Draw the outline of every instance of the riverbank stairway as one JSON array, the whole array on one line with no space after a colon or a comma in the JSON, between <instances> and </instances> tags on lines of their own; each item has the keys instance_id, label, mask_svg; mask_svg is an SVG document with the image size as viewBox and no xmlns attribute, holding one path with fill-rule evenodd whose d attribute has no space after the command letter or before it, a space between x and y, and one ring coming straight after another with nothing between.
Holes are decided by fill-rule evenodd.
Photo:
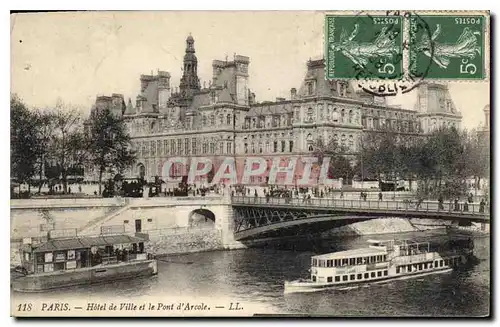
<instances>
[{"instance_id":1,"label":"riverbank stairway","mask_svg":"<svg viewBox=\"0 0 500 327\"><path fill-rule=\"evenodd\" d=\"M123 213L130 209L131 205L127 201L122 207L107 214L96 218L88 222L84 225L77 229L77 233L78 235L82 235L86 234L90 231L91 231L97 226L105 223L106 222Z\"/></svg>"}]
</instances>

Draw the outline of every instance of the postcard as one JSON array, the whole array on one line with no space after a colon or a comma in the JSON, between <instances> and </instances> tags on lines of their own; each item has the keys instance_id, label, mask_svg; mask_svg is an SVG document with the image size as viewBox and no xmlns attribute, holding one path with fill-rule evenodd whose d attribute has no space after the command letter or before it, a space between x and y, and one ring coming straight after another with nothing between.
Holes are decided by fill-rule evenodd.
<instances>
[{"instance_id":1,"label":"postcard","mask_svg":"<svg viewBox=\"0 0 500 327\"><path fill-rule=\"evenodd\" d=\"M487 317L491 314L490 165L490 11L113 11L11 13L11 106L10 264L11 316L20 317Z\"/></svg>"}]
</instances>

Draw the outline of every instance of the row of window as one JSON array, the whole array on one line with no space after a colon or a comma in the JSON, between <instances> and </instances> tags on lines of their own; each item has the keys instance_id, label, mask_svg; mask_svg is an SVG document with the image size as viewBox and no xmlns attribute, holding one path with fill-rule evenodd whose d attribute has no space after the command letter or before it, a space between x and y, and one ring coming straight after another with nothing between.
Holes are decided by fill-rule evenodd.
<instances>
[{"instance_id":1,"label":"row of window","mask_svg":"<svg viewBox=\"0 0 500 327\"><path fill-rule=\"evenodd\" d=\"M397 131L406 132L418 132L419 126L417 122L409 121L392 120L388 119L389 120L374 118L369 118L367 119L363 117L362 120L362 124L364 128L373 129L381 129L383 128L388 129L392 129Z\"/></svg>"},{"instance_id":2,"label":"row of window","mask_svg":"<svg viewBox=\"0 0 500 327\"><path fill-rule=\"evenodd\" d=\"M266 116L264 115L256 117L249 117L245 118L245 122L243 128L243 129L258 128L269 128L273 127L273 128L285 126L291 126L293 121L293 113L289 113L285 115L278 115Z\"/></svg>"},{"instance_id":3,"label":"row of window","mask_svg":"<svg viewBox=\"0 0 500 327\"><path fill-rule=\"evenodd\" d=\"M203 115L202 116L202 127L207 126L214 126L216 123L216 118L213 114L209 116ZM234 117L232 114L227 114L224 121L224 115L220 114L219 117L219 124L222 125L224 124L232 126Z\"/></svg>"},{"instance_id":4,"label":"row of window","mask_svg":"<svg viewBox=\"0 0 500 327\"><path fill-rule=\"evenodd\" d=\"M369 272L355 274L345 275L339 275L334 277L327 277L327 282L330 283L334 281L335 282L340 282L365 280L374 278L378 278L388 276L388 270L383 270L381 271L375 271L368 273ZM315 282L317 277L313 275L313 282Z\"/></svg>"},{"instance_id":5,"label":"row of window","mask_svg":"<svg viewBox=\"0 0 500 327\"><path fill-rule=\"evenodd\" d=\"M375 256L359 257L355 258L337 259L328 260L316 259L312 258L312 267L338 267L370 264L382 262L387 262L387 255L377 255Z\"/></svg>"},{"instance_id":6,"label":"row of window","mask_svg":"<svg viewBox=\"0 0 500 327\"><path fill-rule=\"evenodd\" d=\"M339 113L335 107L331 113L329 107L325 117L323 114L323 108L320 108L319 113L319 121L323 121L325 118L330 121L337 122L346 123L351 124L356 123L355 119L354 110L348 110L346 115L346 109L341 109ZM312 123L316 120L314 119L315 115L313 108L308 108L306 115L303 119L304 122L308 123Z\"/></svg>"},{"instance_id":7,"label":"row of window","mask_svg":"<svg viewBox=\"0 0 500 327\"><path fill-rule=\"evenodd\" d=\"M402 266L398 266L396 269L396 274L402 273L425 270L429 269L445 267L450 265L452 266L457 265L461 262L459 257L455 257L455 258L437 260L433 262L428 263L412 264Z\"/></svg>"},{"instance_id":8,"label":"row of window","mask_svg":"<svg viewBox=\"0 0 500 327\"><path fill-rule=\"evenodd\" d=\"M274 152L272 153L283 152L293 152L293 148L294 142L290 140L287 148L287 142L283 140L281 142L275 141L272 142L266 141L264 145L261 141L257 144L253 142L250 144L250 148L248 143L244 143L244 153L269 153Z\"/></svg>"},{"instance_id":9,"label":"row of window","mask_svg":"<svg viewBox=\"0 0 500 327\"><path fill-rule=\"evenodd\" d=\"M140 142L134 142L133 147L138 153L140 157L168 155L191 155L204 154L232 154L233 150L232 140L225 140L217 142L202 142L200 148L197 139L184 138L186 139L177 139Z\"/></svg>"},{"instance_id":10,"label":"row of window","mask_svg":"<svg viewBox=\"0 0 500 327\"><path fill-rule=\"evenodd\" d=\"M413 114L405 113L401 113L389 111L381 110L375 110L371 109L370 111L366 110L363 112L367 115L384 117L385 116L390 118L392 116L396 118L411 120L415 119L415 117Z\"/></svg>"}]
</instances>

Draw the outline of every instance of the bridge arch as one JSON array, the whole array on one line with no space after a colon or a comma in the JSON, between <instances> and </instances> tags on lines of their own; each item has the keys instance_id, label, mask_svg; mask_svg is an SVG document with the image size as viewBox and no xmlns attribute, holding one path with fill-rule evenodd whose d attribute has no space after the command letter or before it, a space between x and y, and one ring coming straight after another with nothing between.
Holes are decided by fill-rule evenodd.
<instances>
[{"instance_id":1,"label":"bridge arch","mask_svg":"<svg viewBox=\"0 0 500 327\"><path fill-rule=\"evenodd\" d=\"M212 211L208 209L200 208L201 209L196 209L190 212L189 216L188 217L188 226L191 227L198 227L215 226L215 219L216 219L215 215Z\"/></svg>"}]
</instances>

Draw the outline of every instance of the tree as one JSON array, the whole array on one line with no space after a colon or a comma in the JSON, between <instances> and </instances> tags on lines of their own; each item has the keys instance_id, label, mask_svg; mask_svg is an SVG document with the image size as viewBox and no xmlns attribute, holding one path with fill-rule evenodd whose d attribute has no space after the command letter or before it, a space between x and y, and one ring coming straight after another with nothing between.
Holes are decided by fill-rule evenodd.
<instances>
[{"instance_id":1,"label":"tree","mask_svg":"<svg viewBox=\"0 0 500 327\"><path fill-rule=\"evenodd\" d=\"M54 133L51 141L50 150L52 154L53 162L60 172L61 179L63 186L64 193L67 193L67 178L72 168L81 166L86 162L88 153L88 140L84 134L82 122L82 113L76 109L64 104L59 100L53 112L54 116Z\"/></svg>"},{"instance_id":2,"label":"tree","mask_svg":"<svg viewBox=\"0 0 500 327\"><path fill-rule=\"evenodd\" d=\"M40 193L44 181L43 180L44 176L47 178L52 177L57 180L61 174L57 171L57 175L49 174L56 169L50 169L48 163L52 161L51 147L55 136L55 122L56 114L51 110L39 110L34 113L34 118L36 121L38 127L37 132L37 138L38 140L36 150L37 162L37 166L39 178L38 193ZM48 169L50 172L46 173Z\"/></svg>"},{"instance_id":3,"label":"tree","mask_svg":"<svg viewBox=\"0 0 500 327\"><path fill-rule=\"evenodd\" d=\"M398 147L398 140L397 135L390 129L380 132L368 132L363 136L358 157L358 165L357 169L364 177L368 177L379 180L383 177L387 179L396 177L403 170L401 166L403 161L401 159Z\"/></svg>"},{"instance_id":4,"label":"tree","mask_svg":"<svg viewBox=\"0 0 500 327\"><path fill-rule=\"evenodd\" d=\"M341 178L346 182L353 177L354 173L353 168L350 161L348 157L353 155L349 153L348 148L344 146L333 140L327 143L325 143L321 138L316 141L316 145L314 147L313 155L318 158L318 168L323 164L323 160L328 157L330 160L328 170L328 178Z\"/></svg>"},{"instance_id":5,"label":"tree","mask_svg":"<svg viewBox=\"0 0 500 327\"><path fill-rule=\"evenodd\" d=\"M101 194L101 183L104 172L117 173L121 173L136 161L136 153L130 149L130 137L127 131L125 123L121 118L114 115L108 108L103 109L97 109L92 112L86 123L86 135L89 140L89 159L91 164L98 169L99 177L99 194Z\"/></svg>"},{"instance_id":6,"label":"tree","mask_svg":"<svg viewBox=\"0 0 500 327\"><path fill-rule=\"evenodd\" d=\"M473 130L468 133L464 131L465 147L465 151L467 154L466 158L467 162L468 175L474 179L475 190L477 190L482 178L489 178L490 172L490 148L488 136L485 132L480 132Z\"/></svg>"},{"instance_id":7,"label":"tree","mask_svg":"<svg viewBox=\"0 0 500 327\"><path fill-rule=\"evenodd\" d=\"M38 126L33 114L26 106L16 95L12 95L10 103L11 111L10 119L11 127L10 131L11 159L11 170L12 176L20 183L27 183L30 187L30 180L35 173L37 157L36 152L38 145L37 132Z\"/></svg>"}]
</instances>

